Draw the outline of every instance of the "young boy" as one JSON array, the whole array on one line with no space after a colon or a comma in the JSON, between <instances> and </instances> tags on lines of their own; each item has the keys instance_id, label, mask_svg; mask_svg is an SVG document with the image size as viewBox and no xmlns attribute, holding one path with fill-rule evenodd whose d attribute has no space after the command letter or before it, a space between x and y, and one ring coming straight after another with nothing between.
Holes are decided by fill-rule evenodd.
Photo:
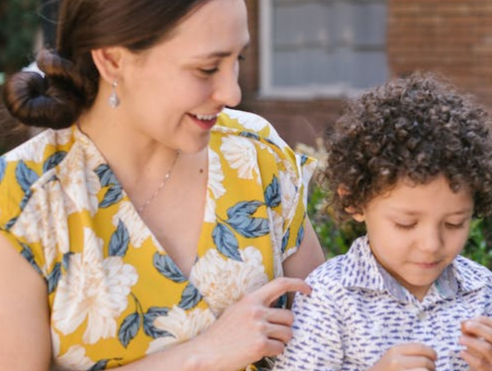
<instances>
[{"instance_id":1,"label":"young boy","mask_svg":"<svg viewBox=\"0 0 492 371\"><path fill-rule=\"evenodd\" d=\"M297 295L293 308L295 319L292 339L276 363L275 370L351 371L450 370L492 370L492 275L488 269L458 255L467 241L472 216L486 216L492 212L492 131L487 114L447 84L429 75L415 74L405 79L398 79L369 92L350 104L327 138L328 160L326 175L332 194L331 204L341 219L351 217L366 224L368 234L355 240L347 254L333 258L315 270L307 279L313 290L311 295Z\"/></svg>"}]
</instances>

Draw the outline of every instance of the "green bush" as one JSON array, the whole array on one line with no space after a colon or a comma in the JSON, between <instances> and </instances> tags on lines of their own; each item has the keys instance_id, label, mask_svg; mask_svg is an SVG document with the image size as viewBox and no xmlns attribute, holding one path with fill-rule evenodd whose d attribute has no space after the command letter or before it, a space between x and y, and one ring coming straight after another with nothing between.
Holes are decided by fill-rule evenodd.
<instances>
[{"instance_id":1,"label":"green bush","mask_svg":"<svg viewBox=\"0 0 492 371\"><path fill-rule=\"evenodd\" d=\"M7 0L0 5L0 47L3 51L0 54L0 71L10 73L15 71L28 64L32 61L32 57L36 32L39 26L39 17L37 12L37 8L39 4L38 0Z\"/></svg>"}]
</instances>

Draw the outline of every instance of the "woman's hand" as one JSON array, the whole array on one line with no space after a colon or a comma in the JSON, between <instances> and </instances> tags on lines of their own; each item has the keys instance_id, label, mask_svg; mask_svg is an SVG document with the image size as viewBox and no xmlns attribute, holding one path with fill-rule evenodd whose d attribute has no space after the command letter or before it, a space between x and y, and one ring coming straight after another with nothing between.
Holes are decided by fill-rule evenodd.
<instances>
[{"instance_id":1,"label":"woman's hand","mask_svg":"<svg viewBox=\"0 0 492 371\"><path fill-rule=\"evenodd\" d=\"M470 371L492 371L492 319L484 316L480 316L463 322L461 326L463 336L460 337L460 344L467 348L461 352L462 358L470 365Z\"/></svg>"},{"instance_id":2,"label":"woman's hand","mask_svg":"<svg viewBox=\"0 0 492 371\"><path fill-rule=\"evenodd\" d=\"M405 370L422 371L431 371L436 369L435 362L437 358L437 354L432 348L420 343L405 343L407 344L398 345L389 349L383 356L369 371L401 371Z\"/></svg>"},{"instance_id":3,"label":"woman's hand","mask_svg":"<svg viewBox=\"0 0 492 371\"><path fill-rule=\"evenodd\" d=\"M286 292L299 291L305 294L309 294L311 290L307 284L301 279L283 277L275 279L254 292L244 296L240 301L225 310L219 319L204 333L193 341L196 354L200 364L197 368L203 367L202 360L206 359L205 363L212 362L214 370L229 371L240 369L266 356L276 356L284 350L285 345L292 337L291 327L293 320L293 315L290 310L273 308L270 305Z\"/></svg>"}]
</instances>

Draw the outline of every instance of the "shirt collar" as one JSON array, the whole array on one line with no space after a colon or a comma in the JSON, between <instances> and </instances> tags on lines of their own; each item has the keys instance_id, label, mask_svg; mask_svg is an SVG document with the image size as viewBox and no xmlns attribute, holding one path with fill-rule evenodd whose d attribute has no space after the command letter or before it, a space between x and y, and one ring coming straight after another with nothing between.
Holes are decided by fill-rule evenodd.
<instances>
[{"instance_id":1,"label":"shirt collar","mask_svg":"<svg viewBox=\"0 0 492 371\"><path fill-rule=\"evenodd\" d=\"M414 300L412 295L384 268L379 264L370 250L368 237L366 235L355 240L342 263L342 274L341 281L343 286L349 288L360 288L372 291L387 292L401 302L409 302ZM458 256L442 273L434 283L427 296L436 294L440 297L445 299L455 297L458 291L465 292L474 291L483 287L488 283L489 277L487 268L478 265L463 257Z\"/></svg>"}]
</instances>

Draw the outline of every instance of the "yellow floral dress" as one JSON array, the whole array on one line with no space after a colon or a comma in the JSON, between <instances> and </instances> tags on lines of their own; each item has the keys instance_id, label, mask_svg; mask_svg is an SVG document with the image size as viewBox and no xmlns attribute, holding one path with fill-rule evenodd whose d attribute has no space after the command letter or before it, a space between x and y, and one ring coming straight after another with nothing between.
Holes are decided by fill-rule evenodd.
<instances>
[{"instance_id":1,"label":"yellow floral dress","mask_svg":"<svg viewBox=\"0 0 492 371\"><path fill-rule=\"evenodd\" d=\"M195 263L188 279L180 271L143 222L105 160L88 137L75 126L62 130L47 130L0 158L0 231L46 281L49 294L54 370L103 370L121 366L167 347L190 339L206 329L230 305L275 277L282 275L282 261L296 250L304 234L306 188L315 165L312 159L296 155L280 138L268 122L256 115L234 110L224 110L212 132L209 148L208 188L204 220Z\"/></svg>"}]
</instances>

